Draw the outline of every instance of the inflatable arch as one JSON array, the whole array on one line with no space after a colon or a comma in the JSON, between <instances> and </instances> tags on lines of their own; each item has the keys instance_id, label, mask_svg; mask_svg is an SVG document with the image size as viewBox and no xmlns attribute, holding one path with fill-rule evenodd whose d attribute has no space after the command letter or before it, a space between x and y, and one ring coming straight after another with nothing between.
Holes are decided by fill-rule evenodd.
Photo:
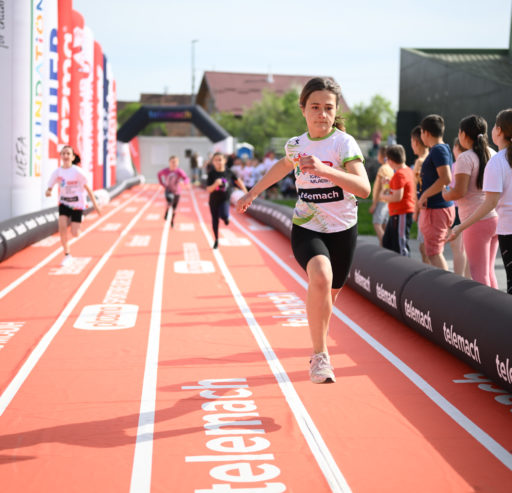
<instances>
[{"instance_id":1,"label":"inflatable arch","mask_svg":"<svg viewBox=\"0 0 512 493\"><path fill-rule=\"evenodd\" d=\"M195 105L183 105L181 106L143 106L126 121L117 132L117 140L126 143L130 141L147 125L154 122L190 122L214 143L222 141L231 136L216 122L210 117L202 107Z\"/></svg>"}]
</instances>

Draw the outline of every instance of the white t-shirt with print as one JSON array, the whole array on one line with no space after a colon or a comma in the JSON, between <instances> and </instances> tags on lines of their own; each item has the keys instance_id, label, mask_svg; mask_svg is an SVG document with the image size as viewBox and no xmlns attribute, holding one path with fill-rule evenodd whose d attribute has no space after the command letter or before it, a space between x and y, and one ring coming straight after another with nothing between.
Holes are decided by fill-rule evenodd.
<instances>
[{"instance_id":1,"label":"white t-shirt with print","mask_svg":"<svg viewBox=\"0 0 512 493\"><path fill-rule=\"evenodd\" d=\"M309 155L314 156L335 169L346 171L345 163L357 159L364 160L363 155L357 143L353 137L335 128L327 137L319 139L312 139L307 132L300 136L289 139L285 147L287 158L293 162L298 196L293 215L293 223L302 227L319 232L332 233L349 229L357 223L357 199L353 194L346 192L329 180L309 173L302 173L299 166L299 157Z\"/></svg>"},{"instance_id":2,"label":"white t-shirt with print","mask_svg":"<svg viewBox=\"0 0 512 493\"><path fill-rule=\"evenodd\" d=\"M85 191L84 185L87 185L87 178L85 172L78 166L73 165L68 168L59 167L53 172L49 180L48 185L49 188L58 183L60 188L59 197L59 202L73 209L82 210L86 208Z\"/></svg>"},{"instance_id":3,"label":"white t-shirt with print","mask_svg":"<svg viewBox=\"0 0 512 493\"><path fill-rule=\"evenodd\" d=\"M503 149L490 159L485 169L484 174L483 190L487 192L498 192L501 194L496 207L496 211L498 214L498 221L496 233L502 235L508 235L512 234L512 169L506 158L506 149Z\"/></svg>"}]
</instances>

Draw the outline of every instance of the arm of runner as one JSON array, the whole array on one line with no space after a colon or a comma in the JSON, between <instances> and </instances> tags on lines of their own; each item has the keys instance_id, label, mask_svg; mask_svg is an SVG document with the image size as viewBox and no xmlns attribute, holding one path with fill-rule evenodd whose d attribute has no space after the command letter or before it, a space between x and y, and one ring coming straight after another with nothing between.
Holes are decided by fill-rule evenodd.
<instances>
[{"instance_id":1,"label":"arm of runner","mask_svg":"<svg viewBox=\"0 0 512 493\"><path fill-rule=\"evenodd\" d=\"M294 167L293 163L286 157L284 157L276 162L254 186L243 197L238 200L236 207L238 212L245 212L257 196L265 190L285 177Z\"/></svg>"},{"instance_id":2,"label":"arm of runner","mask_svg":"<svg viewBox=\"0 0 512 493\"><path fill-rule=\"evenodd\" d=\"M99 215L101 215L101 211L99 207L93 192L90 187L86 184L85 183L84 188L87 192L95 210L96 210Z\"/></svg>"},{"instance_id":3,"label":"arm of runner","mask_svg":"<svg viewBox=\"0 0 512 493\"><path fill-rule=\"evenodd\" d=\"M362 198L366 198L370 195L371 187L363 162L359 159L352 160L345 163L346 171L335 169L323 163L315 156L300 156L300 165L301 171L310 173L321 177L326 178L344 190L357 196Z\"/></svg>"},{"instance_id":4,"label":"arm of runner","mask_svg":"<svg viewBox=\"0 0 512 493\"><path fill-rule=\"evenodd\" d=\"M498 192L485 192L485 199L483 203L464 221L450 230L446 239L447 243L448 242L455 240L460 233L469 227L483 218L487 214L495 208L502 193Z\"/></svg>"}]
</instances>

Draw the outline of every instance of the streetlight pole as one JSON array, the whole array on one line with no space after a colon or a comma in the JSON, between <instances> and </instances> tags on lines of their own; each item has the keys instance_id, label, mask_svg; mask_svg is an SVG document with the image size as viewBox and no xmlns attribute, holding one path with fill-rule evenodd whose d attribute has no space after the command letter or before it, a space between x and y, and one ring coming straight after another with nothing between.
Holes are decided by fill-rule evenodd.
<instances>
[{"instance_id":1,"label":"streetlight pole","mask_svg":"<svg viewBox=\"0 0 512 493\"><path fill-rule=\"evenodd\" d=\"M198 41L199 40L195 39L191 41L191 70L192 74L191 81L191 104L195 104L195 45Z\"/></svg>"}]
</instances>

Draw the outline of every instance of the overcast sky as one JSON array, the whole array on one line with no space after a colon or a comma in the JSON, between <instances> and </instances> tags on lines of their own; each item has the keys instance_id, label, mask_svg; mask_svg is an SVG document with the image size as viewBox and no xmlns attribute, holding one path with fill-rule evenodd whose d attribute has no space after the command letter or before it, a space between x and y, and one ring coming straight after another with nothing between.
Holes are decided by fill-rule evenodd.
<instances>
[{"instance_id":1,"label":"overcast sky","mask_svg":"<svg viewBox=\"0 0 512 493\"><path fill-rule=\"evenodd\" d=\"M73 8L81 13L112 65L117 86L119 100L138 100L141 92L190 94L192 86L192 45L195 53L195 89L198 89L204 70L241 72L333 76L340 84L349 106L362 102L367 104L373 95L381 94L392 102L394 109L398 108L399 86L400 48L509 48L512 0L382 0L333 0L327 1L283 0L73 0Z\"/></svg>"}]
</instances>

